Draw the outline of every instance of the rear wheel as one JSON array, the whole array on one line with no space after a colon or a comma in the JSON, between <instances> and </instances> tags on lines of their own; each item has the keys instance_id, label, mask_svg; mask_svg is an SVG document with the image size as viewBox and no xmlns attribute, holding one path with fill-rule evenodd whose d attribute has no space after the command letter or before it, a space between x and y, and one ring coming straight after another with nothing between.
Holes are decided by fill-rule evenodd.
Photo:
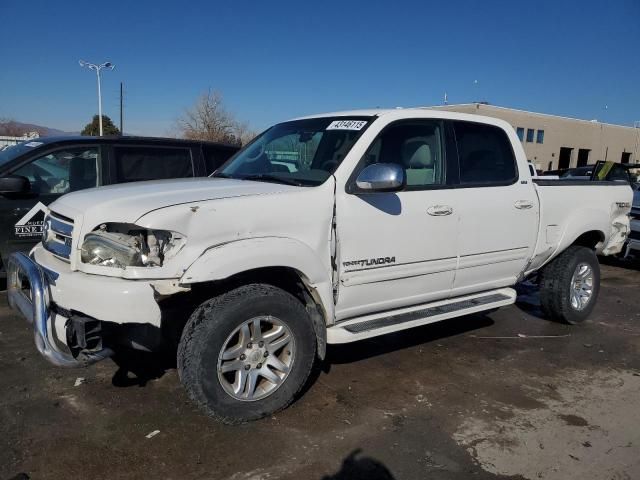
<instances>
[{"instance_id":1,"label":"rear wheel","mask_svg":"<svg viewBox=\"0 0 640 480\"><path fill-rule=\"evenodd\" d=\"M600 281L600 270L597 258L592 249L579 246L571 246L546 266L542 271L540 277L540 300L543 313L549 318L571 324L576 324L585 320L594 308L599 291Z\"/></svg>"},{"instance_id":2,"label":"rear wheel","mask_svg":"<svg viewBox=\"0 0 640 480\"><path fill-rule=\"evenodd\" d=\"M211 416L226 423L237 423L261 418L289 405L304 386L315 360L316 338L312 324L302 303L287 292L269 285L254 284L241 287L205 302L195 310L186 325L178 351L178 369L181 380L190 396Z\"/></svg>"}]
</instances>

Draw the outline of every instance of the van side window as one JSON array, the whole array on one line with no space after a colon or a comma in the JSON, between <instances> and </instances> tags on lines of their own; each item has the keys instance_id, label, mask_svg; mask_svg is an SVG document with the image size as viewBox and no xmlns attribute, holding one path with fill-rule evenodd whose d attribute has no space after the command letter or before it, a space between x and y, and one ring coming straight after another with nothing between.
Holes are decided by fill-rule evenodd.
<instances>
[{"instance_id":1,"label":"van side window","mask_svg":"<svg viewBox=\"0 0 640 480\"><path fill-rule=\"evenodd\" d=\"M464 185L502 185L514 183L517 178L517 169L515 156L509 139L505 131L495 126L470 122L454 121L454 127L458 151L459 163L460 183Z\"/></svg>"},{"instance_id":2,"label":"van side window","mask_svg":"<svg viewBox=\"0 0 640 480\"><path fill-rule=\"evenodd\" d=\"M160 179L194 177L194 170L190 149L186 148L140 147L115 147L116 178L118 183Z\"/></svg>"},{"instance_id":3,"label":"van side window","mask_svg":"<svg viewBox=\"0 0 640 480\"><path fill-rule=\"evenodd\" d=\"M441 122L430 120L418 120L393 124L384 129L374 141L365 154L363 167L376 163L393 163L398 164L405 169L408 190L415 190L445 183L445 166L443 150L443 131Z\"/></svg>"},{"instance_id":4,"label":"van side window","mask_svg":"<svg viewBox=\"0 0 640 480\"><path fill-rule=\"evenodd\" d=\"M31 185L31 191L38 194L63 194L74 191L98 186L99 147L76 147L58 150L33 160L12 172L13 175L19 175L28 178Z\"/></svg>"}]
</instances>

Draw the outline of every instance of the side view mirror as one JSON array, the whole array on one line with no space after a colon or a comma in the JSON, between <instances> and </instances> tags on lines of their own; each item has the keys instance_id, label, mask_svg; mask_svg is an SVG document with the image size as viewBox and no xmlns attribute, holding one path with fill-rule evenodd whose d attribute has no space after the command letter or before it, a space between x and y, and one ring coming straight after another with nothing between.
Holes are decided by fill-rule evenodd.
<instances>
[{"instance_id":1,"label":"side view mirror","mask_svg":"<svg viewBox=\"0 0 640 480\"><path fill-rule=\"evenodd\" d=\"M29 191L30 187L30 182L26 177L17 175L9 175L11 176L0 177L0 194L25 193Z\"/></svg>"},{"instance_id":2,"label":"side view mirror","mask_svg":"<svg viewBox=\"0 0 640 480\"><path fill-rule=\"evenodd\" d=\"M405 187L406 183L405 172L403 168L396 164L386 163L376 163L368 166L361 171L356 180L356 185L357 189L360 193L391 192L399 191Z\"/></svg>"}]
</instances>

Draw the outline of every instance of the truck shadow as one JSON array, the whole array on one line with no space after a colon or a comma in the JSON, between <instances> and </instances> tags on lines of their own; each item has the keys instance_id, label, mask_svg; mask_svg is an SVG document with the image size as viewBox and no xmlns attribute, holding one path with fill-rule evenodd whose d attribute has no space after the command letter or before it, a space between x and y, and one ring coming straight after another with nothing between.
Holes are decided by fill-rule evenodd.
<instances>
[{"instance_id":1,"label":"truck shadow","mask_svg":"<svg viewBox=\"0 0 640 480\"><path fill-rule=\"evenodd\" d=\"M618 257L614 256L599 256L598 259L601 264L624 269L637 271L640 270L640 257L631 257L626 259L622 259Z\"/></svg>"},{"instance_id":2,"label":"truck shadow","mask_svg":"<svg viewBox=\"0 0 640 480\"><path fill-rule=\"evenodd\" d=\"M406 330L399 332L343 345L328 345L327 354L327 360L324 366L324 371L328 372L331 364L341 364L350 363L413 347L421 344L425 344L449 337L457 336L475 330L492 326L495 322L486 313L482 314L473 314Z\"/></svg>"},{"instance_id":3,"label":"truck shadow","mask_svg":"<svg viewBox=\"0 0 640 480\"><path fill-rule=\"evenodd\" d=\"M329 373L332 364L341 364L354 362L446 338L463 334L473 330L489 327L495 322L485 314L475 314L432 324L345 345L328 345L325 361L317 363L312 372L309 380L303 389L301 396L311 386L322 372ZM160 353L151 353L127 349L117 350L111 359L116 365L117 369L112 378L112 384L117 387L144 387L150 381L161 378L166 372L176 368L176 350L170 350Z\"/></svg>"},{"instance_id":4,"label":"truck shadow","mask_svg":"<svg viewBox=\"0 0 640 480\"><path fill-rule=\"evenodd\" d=\"M530 282L524 282L516 285L515 287L517 294L516 306L526 313L535 317L547 321L551 321L545 317L541 309L538 286Z\"/></svg>"},{"instance_id":5,"label":"truck shadow","mask_svg":"<svg viewBox=\"0 0 640 480\"><path fill-rule=\"evenodd\" d=\"M133 386L144 387L149 381L161 378L167 371L176 368L176 363L175 352L172 356L171 352L157 353L151 353L124 349L116 352L111 359L118 367L112 378L112 385L118 387L129 387Z\"/></svg>"}]
</instances>

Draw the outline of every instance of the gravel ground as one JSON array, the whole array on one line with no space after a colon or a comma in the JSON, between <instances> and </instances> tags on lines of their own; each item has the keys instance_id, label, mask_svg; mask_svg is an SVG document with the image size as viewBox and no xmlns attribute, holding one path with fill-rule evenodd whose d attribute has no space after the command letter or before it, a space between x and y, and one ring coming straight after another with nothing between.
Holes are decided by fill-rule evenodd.
<instances>
[{"instance_id":1,"label":"gravel ground","mask_svg":"<svg viewBox=\"0 0 640 480\"><path fill-rule=\"evenodd\" d=\"M519 304L484 316L470 316L329 350L328 363L300 400L287 410L265 420L233 428L215 423L193 407L180 386L175 369L164 369L158 358L147 356L106 361L86 369L63 370L50 366L36 353L30 328L6 307L6 295L0 293L0 480L10 479L22 473L35 480L71 478L120 479L140 478L264 480L304 478L308 480L469 479L519 478L534 479L640 479L640 281L639 269L626 265L602 266L603 283L597 308L585 325L570 327L541 319L535 295L523 288Z\"/></svg>"}]
</instances>

